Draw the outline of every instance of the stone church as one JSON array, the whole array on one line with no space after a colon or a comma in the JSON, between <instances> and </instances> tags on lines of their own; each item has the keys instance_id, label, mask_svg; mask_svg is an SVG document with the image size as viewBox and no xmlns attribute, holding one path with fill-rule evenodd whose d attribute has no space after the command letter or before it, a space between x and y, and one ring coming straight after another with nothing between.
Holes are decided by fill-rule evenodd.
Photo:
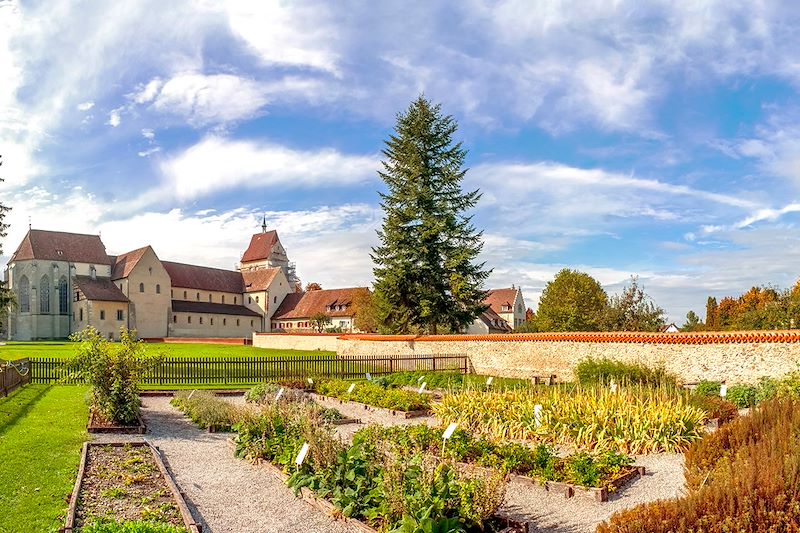
<instances>
[{"instance_id":1,"label":"stone church","mask_svg":"<svg viewBox=\"0 0 800 533\"><path fill-rule=\"evenodd\" d=\"M9 315L8 336L13 340L58 339L91 325L107 337L117 339L121 325L136 330L140 338L191 337L250 337L255 332L268 332L280 325L271 320L281 307L281 317L291 310L281 305L289 294L293 295L289 303L299 303L304 298L296 296L300 282L275 231L267 231L265 223L261 232L253 235L236 271L161 260L150 245L116 256L108 255L100 236L30 229L7 264L5 278L18 303ZM341 309L342 297L338 294L329 296L338 300Z\"/></svg>"}]
</instances>

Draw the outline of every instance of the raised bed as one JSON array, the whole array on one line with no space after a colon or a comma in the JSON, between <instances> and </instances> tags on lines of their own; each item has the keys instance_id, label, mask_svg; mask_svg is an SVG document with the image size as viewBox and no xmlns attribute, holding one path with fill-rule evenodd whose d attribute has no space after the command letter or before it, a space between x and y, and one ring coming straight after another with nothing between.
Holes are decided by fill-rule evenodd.
<instances>
[{"instance_id":1,"label":"raised bed","mask_svg":"<svg viewBox=\"0 0 800 533\"><path fill-rule=\"evenodd\" d=\"M132 442L100 443L86 442L83 446L78 473L71 497L65 525L60 531L64 533L72 533L84 524L86 507L102 507L104 500L114 500L103 509L96 509L123 520L142 520L150 509L145 502L161 512L169 514L170 521L176 525L182 525L191 533L202 533L202 527L195 522L182 495L169 471L165 466L159 450L146 442ZM131 450L144 448L148 452L131 454ZM130 470L118 472L113 470L114 466ZM132 456L120 464L120 456ZM173 503L176 509L170 509L169 503ZM157 466L158 472L154 471L152 465Z\"/></svg>"},{"instance_id":2,"label":"raised bed","mask_svg":"<svg viewBox=\"0 0 800 533\"><path fill-rule=\"evenodd\" d=\"M195 389L211 392L217 396L242 396L248 391L243 389ZM173 397L176 392L183 392L185 391L163 390L165 391L155 390L143 390L138 392L140 397Z\"/></svg>"},{"instance_id":3,"label":"raised bed","mask_svg":"<svg viewBox=\"0 0 800 533\"><path fill-rule=\"evenodd\" d=\"M609 495L619 490L632 481L645 475L645 468L641 466L631 466L629 469L611 481L607 487L596 488L592 487L586 487L567 483L548 481L543 481L539 479L511 473L510 478L531 485L542 486L549 492L568 498L575 496L585 497L600 502L604 502L608 501Z\"/></svg>"},{"instance_id":4,"label":"raised bed","mask_svg":"<svg viewBox=\"0 0 800 533\"><path fill-rule=\"evenodd\" d=\"M315 394L314 397L333 402L338 402L340 405L349 404L360 407L367 411L382 412L408 419L413 418L430 416L432 412L428 409L410 411L394 410L377 407L362 403L343 399Z\"/></svg>"},{"instance_id":5,"label":"raised bed","mask_svg":"<svg viewBox=\"0 0 800 533\"><path fill-rule=\"evenodd\" d=\"M137 415L137 421L135 425L114 425L104 424L102 419L93 411L91 411L87 425L87 430L89 433L102 434L114 433L115 434L142 434L146 433L146 426L140 415Z\"/></svg>"},{"instance_id":6,"label":"raised bed","mask_svg":"<svg viewBox=\"0 0 800 533\"><path fill-rule=\"evenodd\" d=\"M351 418L341 418L343 419L325 421L325 423L331 425L335 426L351 424L360 424L363 422L359 419Z\"/></svg>"}]
</instances>

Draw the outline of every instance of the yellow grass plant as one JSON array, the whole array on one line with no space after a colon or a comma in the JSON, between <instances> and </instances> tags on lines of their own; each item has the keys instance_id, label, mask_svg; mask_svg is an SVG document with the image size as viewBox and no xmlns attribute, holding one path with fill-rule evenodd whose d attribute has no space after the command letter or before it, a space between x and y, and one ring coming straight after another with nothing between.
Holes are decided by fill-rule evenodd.
<instances>
[{"instance_id":1,"label":"yellow grass plant","mask_svg":"<svg viewBox=\"0 0 800 533\"><path fill-rule=\"evenodd\" d=\"M471 391L448 395L432 406L434 414L445 423L458 422L461 427L495 440L524 440L568 445L592 451L615 449L624 453L634 454L683 451L692 442L701 438L704 433L704 412L688 403L688 396L672 387L620 386L613 392L609 386L598 385L586 387L559 386L526 390L514 390L493 392ZM535 405L542 406L537 422Z\"/></svg>"}]
</instances>

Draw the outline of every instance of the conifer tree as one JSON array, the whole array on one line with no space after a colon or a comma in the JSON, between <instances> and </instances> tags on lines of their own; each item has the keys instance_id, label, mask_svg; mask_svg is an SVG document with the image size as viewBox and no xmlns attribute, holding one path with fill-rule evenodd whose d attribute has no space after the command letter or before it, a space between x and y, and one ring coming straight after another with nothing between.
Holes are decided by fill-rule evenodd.
<instances>
[{"instance_id":1,"label":"conifer tree","mask_svg":"<svg viewBox=\"0 0 800 533\"><path fill-rule=\"evenodd\" d=\"M421 95L402 113L398 114L394 132L385 143L383 169L379 174L387 186L387 193L381 195L384 216L382 228L379 232L380 245L372 250L375 278L375 299L382 331L394 333L425 332L432 334L443 331L459 332L485 310L483 283L490 271L475 261L482 248L482 233L474 229L467 211L476 205L481 195L478 190L465 193L460 186L467 170L462 168L466 154L460 143L454 143L453 136L457 129L457 122L450 116L442 116L441 105L433 105Z\"/></svg>"}]
</instances>

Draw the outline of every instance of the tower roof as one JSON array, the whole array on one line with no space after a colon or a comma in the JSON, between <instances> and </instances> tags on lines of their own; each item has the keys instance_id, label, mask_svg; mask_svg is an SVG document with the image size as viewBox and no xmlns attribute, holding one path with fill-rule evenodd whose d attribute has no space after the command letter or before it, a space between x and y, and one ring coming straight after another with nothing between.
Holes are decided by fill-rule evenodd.
<instances>
[{"instance_id":1,"label":"tower roof","mask_svg":"<svg viewBox=\"0 0 800 533\"><path fill-rule=\"evenodd\" d=\"M268 258L274 247L279 241L277 233L274 229L260 233L254 234L247 249L244 253L241 259L241 263L264 260Z\"/></svg>"}]
</instances>

